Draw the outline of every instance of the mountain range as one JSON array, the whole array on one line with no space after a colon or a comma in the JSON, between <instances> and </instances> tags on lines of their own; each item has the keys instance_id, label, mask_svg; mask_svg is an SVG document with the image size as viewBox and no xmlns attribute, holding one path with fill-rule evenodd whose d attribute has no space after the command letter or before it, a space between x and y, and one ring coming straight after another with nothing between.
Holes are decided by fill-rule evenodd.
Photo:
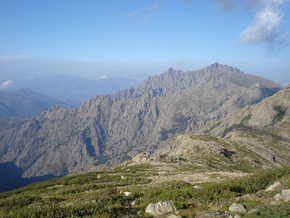
<instances>
[{"instance_id":1,"label":"mountain range","mask_svg":"<svg viewBox=\"0 0 290 218\"><path fill-rule=\"evenodd\" d=\"M3 91L13 92L17 91L21 89L30 89L36 92L47 96L51 96L74 107L78 107L85 102L91 98L96 95L104 95L113 94L118 91L129 88L130 87L139 85L143 80L135 80L123 78L108 78L88 79L80 76L58 75L54 76L38 77L26 78L28 79L9 80L7 84L1 86L0 89Z\"/></svg>"},{"instance_id":2,"label":"mountain range","mask_svg":"<svg viewBox=\"0 0 290 218\"><path fill-rule=\"evenodd\" d=\"M170 153L170 149L167 148L173 138L182 132L191 132L204 131L214 137L220 134L216 128L226 126L226 130L220 130L223 137L230 137L230 130L234 130L235 125L222 125L222 120L238 109L253 108L255 104L285 88L272 81L259 77L246 74L239 70L230 66L215 63L201 70L184 72L170 68L164 73L159 76L150 77L143 83L134 88L120 91L112 95L102 96L96 96L83 104L78 108L74 109L54 106L31 119L11 121L0 121L0 163L9 164L20 171L23 178L41 178L47 176L62 176L84 172L109 169L133 158L143 152L157 156L166 151ZM288 156L274 154L260 146L242 152L243 157L250 151L266 154L260 158L249 158L249 164L271 168L277 165L289 165L285 160ZM264 125L276 125L281 122L282 112L287 109L285 105L277 104L273 110L272 116L279 118L269 118L271 122ZM235 154L237 150L226 148L224 144L232 144L225 142L216 146L217 153L227 150L226 154ZM244 113L243 122L238 120L240 126L236 128L245 129L250 115ZM202 141L202 137L191 136L198 141ZM279 138L278 142L279 146L283 145L284 141ZM215 147L211 145L208 150Z\"/></svg>"},{"instance_id":3,"label":"mountain range","mask_svg":"<svg viewBox=\"0 0 290 218\"><path fill-rule=\"evenodd\" d=\"M37 93L29 89L22 89L12 93L4 91L0 91L0 120L14 120L20 118L31 118L36 115L50 108L51 106L56 105L60 107L71 107L70 105L52 97L49 97L39 93Z\"/></svg>"}]
</instances>

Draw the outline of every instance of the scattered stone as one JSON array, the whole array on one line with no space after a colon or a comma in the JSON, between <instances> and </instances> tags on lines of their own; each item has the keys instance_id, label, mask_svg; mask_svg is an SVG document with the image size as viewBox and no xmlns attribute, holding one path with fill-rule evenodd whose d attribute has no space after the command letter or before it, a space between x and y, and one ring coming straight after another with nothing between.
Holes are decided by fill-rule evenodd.
<instances>
[{"instance_id":1,"label":"scattered stone","mask_svg":"<svg viewBox=\"0 0 290 218\"><path fill-rule=\"evenodd\" d=\"M236 197L235 201L236 199L236 201L240 199L246 199L253 198L256 196L252 194L245 194L245 195L238 197Z\"/></svg>"},{"instance_id":2,"label":"scattered stone","mask_svg":"<svg viewBox=\"0 0 290 218\"><path fill-rule=\"evenodd\" d=\"M239 215L235 215L235 217L233 218L241 218L241 216Z\"/></svg>"},{"instance_id":3,"label":"scattered stone","mask_svg":"<svg viewBox=\"0 0 290 218\"><path fill-rule=\"evenodd\" d=\"M101 178L100 174L98 174L97 177L99 180Z\"/></svg>"},{"instance_id":4,"label":"scattered stone","mask_svg":"<svg viewBox=\"0 0 290 218\"><path fill-rule=\"evenodd\" d=\"M230 211L233 212L246 213L247 212L244 206L240 204L233 203L229 208Z\"/></svg>"},{"instance_id":5,"label":"scattered stone","mask_svg":"<svg viewBox=\"0 0 290 218\"><path fill-rule=\"evenodd\" d=\"M131 206L135 206L136 202L135 200L131 202L130 203Z\"/></svg>"},{"instance_id":6,"label":"scattered stone","mask_svg":"<svg viewBox=\"0 0 290 218\"><path fill-rule=\"evenodd\" d=\"M251 214L255 214L259 215L260 213L258 209L256 208L254 209L252 209L247 213Z\"/></svg>"},{"instance_id":7,"label":"scattered stone","mask_svg":"<svg viewBox=\"0 0 290 218\"><path fill-rule=\"evenodd\" d=\"M121 179L126 179L126 177L122 176L121 175Z\"/></svg>"},{"instance_id":8,"label":"scattered stone","mask_svg":"<svg viewBox=\"0 0 290 218\"><path fill-rule=\"evenodd\" d=\"M286 190L282 190L282 193L281 193L284 198L284 201L287 202L290 200L290 189Z\"/></svg>"},{"instance_id":9,"label":"scattered stone","mask_svg":"<svg viewBox=\"0 0 290 218\"><path fill-rule=\"evenodd\" d=\"M183 218L181 216L172 214L166 217L167 218Z\"/></svg>"},{"instance_id":10,"label":"scattered stone","mask_svg":"<svg viewBox=\"0 0 290 218\"><path fill-rule=\"evenodd\" d=\"M53 185L55 186L47 187L47 189L60 188L64 187L64 185Z\"/></svg>"},{"instance_id":11,"label":"scattered stone","mask_svg":"<svg viewBox=\"0 0 290 218\"><path fill-rule=\"evenodd\" d=\"M273 183L275 184L269 186L265 191L272 191L279 187L280 185L281 187L281 183L277 181L278 182Z\"/></svg>"},{"instance_id":12,"label":"scattered stone","mask_svg":"<svg viewBox=\"0 0 290 218\"><path fill-rule=\"evenodd\" d=\"M124 192L123 194L126 196L128 196L132 194L132 192Z\"/></svg>"},{"instance_id":13,"label":"scattered stone","mask_svg":"<svg viewBox=\"0 0 290 218\"><path fill-rule=\"evenodd\" d=\"M202 188L201 187L201 186L194 185L193 188L198 189Z\"/></svg>"},{"instance_id":14,"label":"scattered stone","mask_svg":"<svg viewBox=\"0 0 290 218\"><path fill-rule=\"evenodd\" d=\"M153 216L157 216L162 215L169 212L174 211L176 211L176 209L172 202L168 201L161 201L155 204L150 203L147 207L145 211L147 213L149 213L153 215Z\"/></svg>"},{"instance_id":15,"label":"scattered stone","mask_svg":"<svg viewBox=\"0 0 290 218\"><path fill-rule=\"evenodd\" d=\"M275 200L278 201L279 201L283 199L283 196L282 195L278 193L279 194L276 194L273 198L277 199Z\"/></svg>"},{"instance_id":16,"label":"scattered stone","mask_svg":"<svg viewBox=\"0 0 290 218\"><path fill-rule=\"evenodd\" d=\"M270 203L272 205L279 205L281 203L279 201L275 201Z\"/></svg>"}]
</instances>

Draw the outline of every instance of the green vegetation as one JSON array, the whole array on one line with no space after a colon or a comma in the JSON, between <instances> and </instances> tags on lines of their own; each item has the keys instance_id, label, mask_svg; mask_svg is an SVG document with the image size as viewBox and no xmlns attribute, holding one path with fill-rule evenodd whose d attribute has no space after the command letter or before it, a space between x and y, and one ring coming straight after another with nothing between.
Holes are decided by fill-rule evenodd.
<instances>
[{"instance_id":1,"label":"green vegetation","mask_svg":"<svg viewBox=\"0 0 290 218\"><path fill-rule=\"evenodd\" d=\"M247 120L251 120L250 119L252 115L253 114L250 114L246 116L241 120L240 125L244 125L244 122L249 121Z\"/></svg>"},{"instance_id":2,"label":"green vegetation","mask_svg":"<svg viewBox=\"0 0 290 218\"><path fill-rule=\"evenodd\" d=\"M205 133L210 133L211 131L222 123L222 121L219 121L219 122L213 125L207 130L206 129Z\"/></svg>"},{"instance_id":3,"label":"green vegetation","mask_svg":"<svg viewBox=\"0 0 290 218\"><path fill-rule=\"evenodd\" d=\"M277 115L273 118L272 123L268 126L272 126L277 122L282 120L284 115L285 115L286 111L285 109L284 109L280 106L274 106L273 108L276 112L277 110Z\"/></svg>"},{"instance_id":4,"label":"green vegetation","mask_svg":"<svg viewBox=\"0 0 290 218\"><path fill-rule=\"evenodd\" d=\"M236 179L229 179L220 183L202 183L198 185L202 187L198 189L193 188L191 183L179 182L151 183L150 175L156 175L156 167L149 164L139 165L130 165L126 164L118 167L113 170L105 172L95 172L54 179L48 181L32 184L26 187L0 194L0 217L89 217L122 217L126 215L131 215L128 217L152 217L145 214L145 210L149 203L156 203L160 201L172 200L182 216L187 217L195 217L197 213L206 211L208 212L225 211L234 202L236 197L241 196L247 193L254 193L265 188L277 180L284 181L288 179L287 183L283 182L283 188L290 189L290 167L278 168L266 171L262 171L253 175ZM239 202L245 205L247 209L258 208L263 217L280 217L289 216L290 205L285 203L280 206L270 205L258 200L248 200L240 199ZM262 197L272 197L273 193L263 192L259 192ZM126 191L133 192L128 197L121 193ZM141 210L140 216L135 215ZM255 217L255 215L250 215L247 217Z\"/></svg>"}]
</instances>

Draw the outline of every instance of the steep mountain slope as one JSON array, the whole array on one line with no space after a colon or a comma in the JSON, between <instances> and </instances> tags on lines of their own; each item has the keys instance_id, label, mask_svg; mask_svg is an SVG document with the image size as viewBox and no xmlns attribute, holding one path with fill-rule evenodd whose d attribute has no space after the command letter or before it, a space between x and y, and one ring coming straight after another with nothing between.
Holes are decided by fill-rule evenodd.
<instances>
[{"instance_id":1,"label":"steep mountain slope","mask_svg":"<svg viewBox=\"0 0 290 218\"><path fill-rule=\"evenodd\" d=\"M95 170L107 169L133 157L143 151L153 152L157 147L162 147L166 140L174 137L177 133L188 130L197 131L207 124L220 120L233 110L258 102L282 88L280 85L265 79L245 74L231 67L225 65L214 64L198 71L184 73L170 70L159 76L146 81L143 89L139 94L140 86L132 97L125 97L121 92L114 95L122 97L104 96L96 96L77 108L73 109L53 107L22 124L18 122L17 125L1 121L0 144L0 163L12 162L24 171L22 175L25 177L42 176L50 174L57 176ZM166 83L159 84L163 91L155 97L153 83L157 85L162 79L172 81L167 89ZM184 75L191 75L197 79L189 85L182 88L179 83L183 81L190 84L190 80ZM255 83L257 81L263 84Z\"/></svg>"},{"instance_id":2,"label":"steep mountain slope","mask_svg":"<svg viewBox=\"0 0 290 218\"><path fill-rule=\"evenodd\" d=\"M272 96L265 99L256 105L248 106L229 115L222 122L213 124L213 125L206 128L203 131L215 136L226 138L239 144L257 153L265 159L269 160L272 164L283 165L290 165L290 85Z\"/></svg>"},{"instance_id":3,"label":"steep mountain slope","mask_svg":"<svg viewBox=\"0 0 290 218\"><path fill-rule=\"evenodd\" d=\"M224 119L216 123L205 126L199 133L189 132L184 132L179 134L173 140L168 140L164 146L156 150L151 155L144 153L140 154L133 158L131 166L143 164L157 165L160 171L166 171L178 168L182 171L192 171L197 172L201 171L234 172L245 172L249 173L254 172L260 169L270 169L275 167L290 166L290 84L288 87L254 105L237 110L230 114ZM187 182L197 178L194 174L180 173L178 177L170 175L164 175L161 181L180 180Z\"/></svg>"},{"instance_id":4,"label":"steep mountain slope","mask_svg":"<svg viewBox=\"0 0 290 218\"><path fill-rule=\"evenodd\" d=\"M0 91L0 120L10 120L27 117L30 118L50 108L51 106L56 105L60 107L71 107L71 106L52 97L50 97L37 93L29 89L22 89L11 93L3 91Z\"/></svg>"}]
</instances>

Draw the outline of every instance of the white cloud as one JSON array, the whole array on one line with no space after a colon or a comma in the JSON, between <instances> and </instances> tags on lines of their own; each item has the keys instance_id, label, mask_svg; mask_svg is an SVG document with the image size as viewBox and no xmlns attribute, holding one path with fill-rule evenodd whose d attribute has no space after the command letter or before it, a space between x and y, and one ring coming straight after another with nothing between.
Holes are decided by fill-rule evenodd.
<instances>
[{"instance_id":1,"label":"white cloud","mask_svg":"<svg viewBox=\"0 0 290 218\"><path fill-rule=\"evenodd\" d=\"M287 34L283 33L282 32L283 36L281 38L280 26L282 21L283 15L281 11L282 10L282 6L285 0L264 0L265 5L261 10L257 12L255 18L253 22L247 26L247 28L240 33L241 38L240 43L250 44L253 43L262 43L264 42L271 46L273 46L278 43L286 42L286 38Z\"/></svg>"},{"instance_id":2,"label":"white cloud","mask_svg":"<svg viewBox=\"0 0 290 218\"><path fill-rule=\"evenodd\" d=\"M4 82L3 82L1 86L0 85L0 90L4 90L8 88L9 88L10 85L14 84L14 81L12 80L8 80Z\"/></svg>"},{"instance_id":3,"label":"white cloud","mask_svg":"<svg viewBox=\"0 0 290 218\"><path fill-rule=\"evenodd\" d=\"M140 11L132 11L134 12L126 13L126 15L129 19L130 18L140 13Z\"/></svg>"},{"instance_id":4,"label":"white cloud","mask_svg":"<svg viewBox=\"0 0 290 218\"><path fill-rule=\"evenodd\" d=\"M279 11L275 11L268 7L263 10L257 13L255 19L253 23L249 24L247 28L241 32L241 36L242 38L240 42L245 43L256 43L267 42L271 43L272 42L278 37L280 24L281 24L282 16Z\"/></svg>"},{"instance_id":5,"label":"white cloud","mask_svg":"<svg viewBox=\"0 0 290 218\"><path fill-rule=\"evenodd\" d=\"M144 9L134 11L127 13L124 14L127 18L131 18L137 16L142 22L146 27L147 24L150 20L153 14L153 11L157 9L161 3L162 0L155 0L155 1L154 5L150 5L143 8Z\"/></svg>"},{"instance_id":6,"label":"white cloud","mask_svg":"<svg viewBox=\"0 0 290 218\"><path fill-rule=\"evenodd\" d=\"M109 77L106 75L101 76L103 77L91 79L94 80L105 79Z\"/></svg>"}]
</instances>

